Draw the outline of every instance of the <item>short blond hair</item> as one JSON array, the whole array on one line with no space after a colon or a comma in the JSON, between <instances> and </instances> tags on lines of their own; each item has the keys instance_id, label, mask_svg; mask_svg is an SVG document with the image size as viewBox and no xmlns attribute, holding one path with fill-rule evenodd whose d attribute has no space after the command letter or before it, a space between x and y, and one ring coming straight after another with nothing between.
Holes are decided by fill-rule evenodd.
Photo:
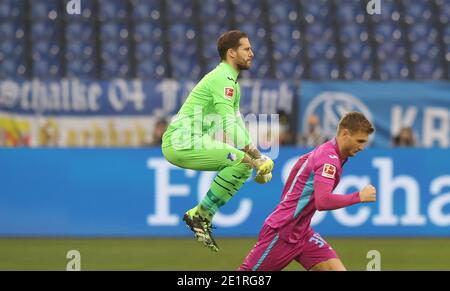
<instances>
[{"instance_id":1,"label":"short blond hair","mask_svg":"<svg viewBox=\"0 0 450 291\"><path fill-rule=\"evenodd\" d=\"M352 112L346 113L341 119L338 125L338 133L342 131L341 130L345 129L349 130L352 134L358 132L358 131L362 131L368 134L372 134L375 130L373 126L369 120L361 113L359 112L354 111Z\"/></svg>"}]
</instances>

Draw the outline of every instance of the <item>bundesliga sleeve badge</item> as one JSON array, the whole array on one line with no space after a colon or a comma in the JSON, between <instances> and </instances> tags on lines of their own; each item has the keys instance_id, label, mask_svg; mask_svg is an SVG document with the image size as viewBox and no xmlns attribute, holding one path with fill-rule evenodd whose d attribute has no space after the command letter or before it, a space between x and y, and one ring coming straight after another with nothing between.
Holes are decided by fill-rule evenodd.
<instances>
[{"instance_id":1,"label":"bundesliga sleeve badge","mask_svg":"<svg viewBox=\"0 0 450 291\"><path fill-rule=\"evenodd\" d=\"M336 167L333 165L325 163L323 167L322 176L328 178L335 178L336 171Z\"/></svg>"},{"instance_id":2,"label":"bundesliga sleeve badge","mask_svg":"<svg viewBox=\"0 0 450 291\"><path fill-rule=\"evenodd\" d=\"M224 88L224 97L227 99L232 99L234 95L234 88L229 87L225 87L227 88Z\"/></svg>"}]
</instances>

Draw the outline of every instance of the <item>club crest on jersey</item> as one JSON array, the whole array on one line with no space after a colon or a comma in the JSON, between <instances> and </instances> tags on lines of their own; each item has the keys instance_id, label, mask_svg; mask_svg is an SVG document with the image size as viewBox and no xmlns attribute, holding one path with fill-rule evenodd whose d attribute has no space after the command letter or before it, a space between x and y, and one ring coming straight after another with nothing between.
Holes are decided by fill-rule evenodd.
<instances>
[{"instance_id":1,"label":"club crest on jersey","mask_svg":"<svg viewBox=\"0 0 450 291\"><path fill-rule=\"evenodd\" d=\"M234 95L234 88L229 87L225 87L227 88L224 88L224 97L227 99L232 99Z\"/></svg>"},{"instance_id":2,"label":"club crest on jersey","mask_svg":"<svg viewBox=\"0 0 450 291\"><path fill-rule=\"evenodd\" d=\"M335 178L336 171L336 167L333 165L325 163L323 167L323 169L322 176L324 177L331 178Z\"/></svg>"},{"instance_id":3,"label":"club crest on jersey","mask_svg":"<svg viewBox=\"0 0 450 291\"><path fill-rule=\"evenodd\" d=\"M227 159L232 160L230 161L235 161L236 159L236 155L232 153L229 153L227 157Z\"/></svg>"}]
</instances>

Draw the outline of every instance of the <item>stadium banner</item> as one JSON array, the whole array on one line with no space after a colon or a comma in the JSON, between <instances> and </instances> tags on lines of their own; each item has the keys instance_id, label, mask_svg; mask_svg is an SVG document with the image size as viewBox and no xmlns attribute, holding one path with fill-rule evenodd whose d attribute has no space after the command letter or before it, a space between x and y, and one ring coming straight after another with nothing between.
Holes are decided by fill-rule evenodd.
<instances>
[{"instance_id":1,"label":"stadium banner","mask_svg":"<svg viewBox=\"0 0 450 291\"><path fill-rule=\"evenodd\" d=\"M56 145L64 147L81 146L85 147L120 146L130 147L143 146L151 142L150 134L159 118L170 118L176 113L195 85L194 81L179 81L168 79L157 81L149 81L117 79L109 81L101 81L70 79L63 79L55 81L42 81L38 80L26 81L4 80L0 82L0 145L13 146L21 145L34 146ZM298 86L292 82L281 82L273 80L241 80L240 84L241 88L241 112L244 116L249 113L258 114L275 114L281 110L290 115L295 107L291 104L297 99Z\"/></svg>"},{"instance_id":2,"label":"stadium banner","mask_svg":"<svg viewBox=\"0 0 450 291\"><path fill-rule=\"evenodd\" d=\"M346 112L355 110L363 112L375 125L376 131L373 136L372 145L380 147L389 147L392 143L392 137L398 134L402 127L411 127L416 136L418 145L426 148L435 147L450 147L450 83L438 81L420 82L383 82L333 81L321 82L303 81L300 87L300 114L298 128L303 134L307 129L307 119L312 114L316 114L319 118L323 135L329 137L334 135L340 117Z\"/></svg>"},{"instance_id":3,"label":"stadium banner","mask_svg":"<svg viewBox=\"0 0 450 291\"><path fill-rule=\"evenodd\" d=\"M0 188L0 236L136 236L165 237L192 236L181 219L185 211L193 206L205 195L216 172L199 172L177 168L166 161L158 148L145 149L34 149L0 149L0 176L2 180ZM350 193L372 182L377 189L377 203L357 204L345 209L319 212L313 219L313 227L324 236L381 236L406 237L419 236L450 237L450 157L446 150L408 149L383 150L379 149L367 149L348 161L336 193ZM284 182L297 159L306 149L284 147L275 162L273 179L269 184L260 185L250 179L228 204L221 208L213 222L217 236L256 236L268 214L274 209L279 201Z\"/></svg>"}]
</instances>

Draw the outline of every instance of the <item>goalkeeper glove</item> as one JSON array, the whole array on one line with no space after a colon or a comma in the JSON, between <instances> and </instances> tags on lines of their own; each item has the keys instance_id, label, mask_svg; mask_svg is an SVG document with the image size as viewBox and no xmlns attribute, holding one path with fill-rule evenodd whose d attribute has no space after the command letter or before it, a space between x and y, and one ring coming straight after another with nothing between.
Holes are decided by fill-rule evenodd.
<instances>
[{"instance_id":1,"label":"goalkeeper glove","mask_svg":"<svg viewBox=\"0 0 450 291\"><path fill-rule=\"evenodd\" d=\"M270 174L260 175L256 175L255 179L254 179L257 183L262 184L264 184L270 182L272 178L272 173L268 173Z\"/></svg>"},{"instance_id":2,"label":"goalkeeper glove","mask_svg":"<svg viewBox=\"0 0 450 291\"><path fill-rule=\"evenodd\" d=\"M271 173L272 169L273 169L274 165L273 161L268 157L264 155L261 155L261 157L253 160L253 165L257 172L257 175L265 175Z\"/></svg>"}]
</instances>

